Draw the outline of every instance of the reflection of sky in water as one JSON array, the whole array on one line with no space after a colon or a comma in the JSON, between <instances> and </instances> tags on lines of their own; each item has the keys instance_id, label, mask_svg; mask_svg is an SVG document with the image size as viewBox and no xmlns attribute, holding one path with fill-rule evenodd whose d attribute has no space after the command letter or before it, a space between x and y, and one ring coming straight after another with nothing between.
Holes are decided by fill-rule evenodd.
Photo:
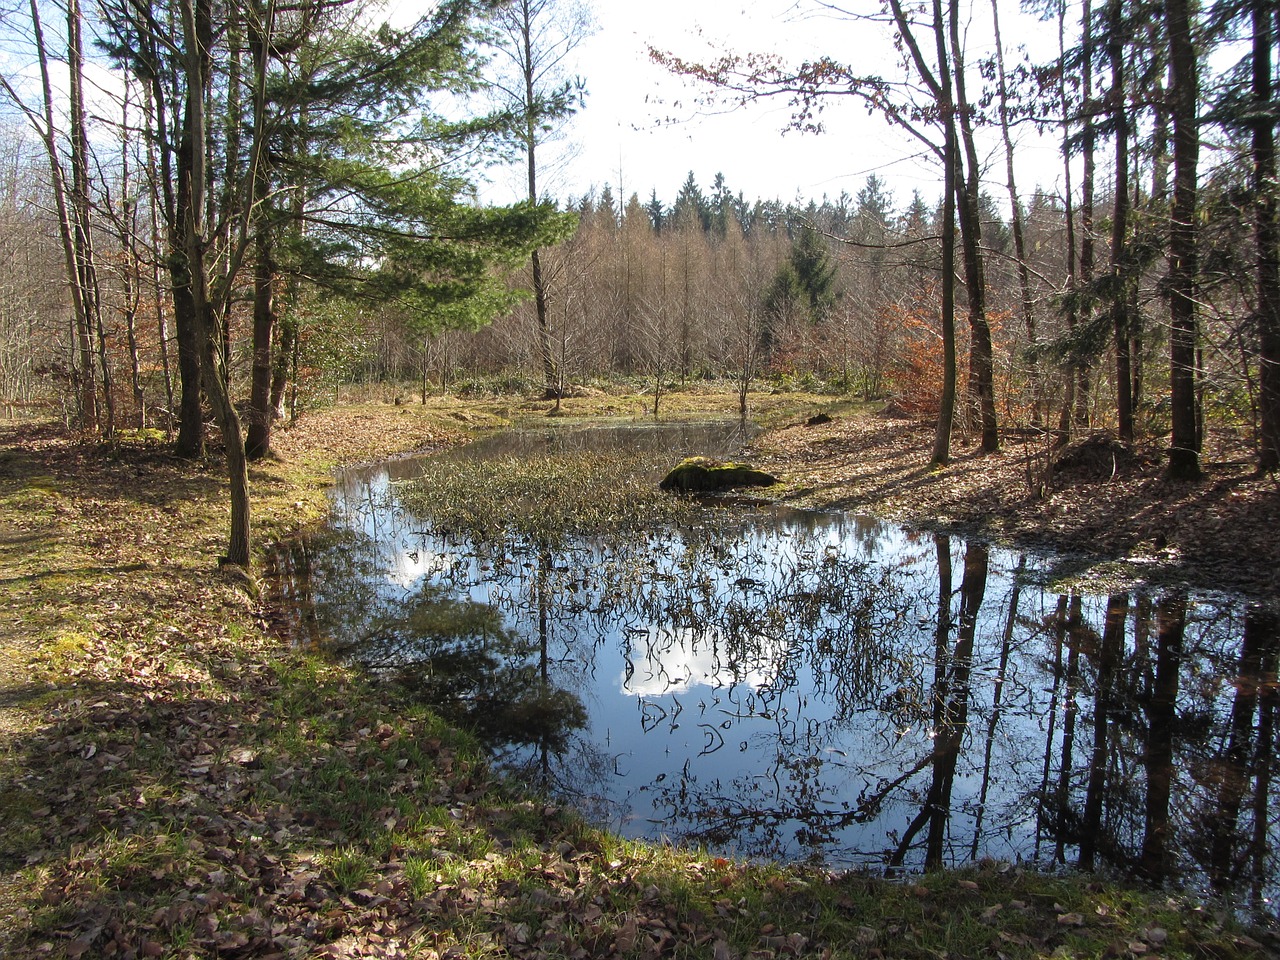
<instances>
[{"instance_id":1,"label":"reflection of sky in water","mask_svg":"<svg viewBox=\"0 0 1280 960\"><path fill-rule=\"evenodd\" d=\"M415 586L429 576L440 574L450 570L454 563L453 557L444 553L423 549L415 549L394 553L389 560L390 566L386 575L388 582L407 590Z\"/></svg>"},{"instance_id":2,"label":"reflection of sky in water","mask_svg":"<svg viewBox=\"0 0 1280 960\"><path fill-rule=\"evenodd\" d=\"M642 697L686 693L691 687L702 686L715 689L741 684L757 690L770 684L777 675L779 664L787 652L781 644L765 638L761 651L747 659L735 659L726 655L727 642L720 631L648 626L629 629L627 637L631 651L627 658L627 666L619 680L621 691L624 695Z\"/></svg>"},{"instance_id":3,"label":"reflection of sky in water","mask_svg":"<svg viewBox=\"0 0 1280 960\"><path fill-rule=\"evenodd\" d=\"M506 660L535 667L586 709L587 725L558 757L540 758L535 746L500 750L504 762L522 766L627 835L691 838L728 852L793 858L818 853L837 865L882 865L892 858L936 789L939 711L945 702L959 733L942 842L947 863L979 856L1046 862L1075 857L1095 754L1093 742L1107 597L1063 597L1046 586L1053 574L1046 560L848 516L738 509L716 512L693 530L657 531L616 544L572 542L556 554L504 553L440 537L398 507L394 492L421 467L406 461L341 477L334 495L336 523L354 537L342 553L318 556L312 600L334 635L361 637L419 609L424 595L450 595L490 611L524 644ZM1243 607L1202 597L1192 601L1180 653L1174 784L1168 832L1175 856L1185 864L1202 858L1220 787L1209 772L1226 747L1243 626ZM1146 738L1158 669L1159 595L1136 589L1129 594L1105 729L1106 800L1097 830L1121 860L1143 848ZM968 657L960 657L965 605L973 606ZM907 844L905 864L920 865L923 839ZM1251 795L1241 802L1240 829L1251 830ZM358 590L351 586L358 569L375 572ZM1263 798L1274 822L1277 803Z\"/></svg>"}]
</instances>

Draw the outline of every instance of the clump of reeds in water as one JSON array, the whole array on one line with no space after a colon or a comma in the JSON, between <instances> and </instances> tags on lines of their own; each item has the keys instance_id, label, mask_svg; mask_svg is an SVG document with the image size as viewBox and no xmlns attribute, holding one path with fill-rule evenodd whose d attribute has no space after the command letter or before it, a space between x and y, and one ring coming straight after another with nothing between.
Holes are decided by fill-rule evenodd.
<instances>
[{"instance_id":1,"label":"clump of reeds in water","mask_svg":"<svg viewBox=\"0 0 1280 960\"><path fill-rule=\"evenodd\" d=\"M534 543L556 543L569 536L616 534L647 529L688 519L694 508L688 500L660 492L652 469L631 455L570 453L530 457L512 457L472 462L451 460L436 461L402 493L403 502L415 513L431 522L439 533L487 542L516 539Z\"/></svg>"}]
</instances>

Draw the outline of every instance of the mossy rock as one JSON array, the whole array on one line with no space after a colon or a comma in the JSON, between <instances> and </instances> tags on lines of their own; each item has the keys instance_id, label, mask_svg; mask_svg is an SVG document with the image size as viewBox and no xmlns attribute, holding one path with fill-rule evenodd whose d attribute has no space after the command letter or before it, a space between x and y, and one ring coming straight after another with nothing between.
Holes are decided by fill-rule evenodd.
<instances>
[{"instance_id":1,"label":"mossy rock","mask_svg":"<svg viewBox=\"0 0 1280 960\"><path fill-rule=\"evenodd\" d=\"M770 474L746 464L719 461L703 457L693 457L685 460L670 471L660 484L660 489L667 491L695 493L714 492L751 486L771 486L780 482L777 478Z\"/></svg>"}]
</instances>

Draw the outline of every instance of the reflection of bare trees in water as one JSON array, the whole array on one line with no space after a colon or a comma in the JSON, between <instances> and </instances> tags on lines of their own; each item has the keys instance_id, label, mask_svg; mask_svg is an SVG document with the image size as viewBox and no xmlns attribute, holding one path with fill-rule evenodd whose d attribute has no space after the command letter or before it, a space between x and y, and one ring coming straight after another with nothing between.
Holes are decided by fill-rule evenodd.
<instances>
[{"instance_id":1,"label":"reflection of bare trees in water","mask_svg":"<svg viewBox=\"0 0 1280 960\"><path fill-rule=\"evenodd\" d=\"M1177 700L1187 609L1186 596L1176 594L1160 599L1157 615L1157 653L1154 680L1146 704L1147 726L1144 760L1146 776L1145 823L1141 855L1141 870L1152 882L1163 883L1169 872L1170 804L1174 783L1174 745Z\"/></svg>"},{"instance_id":2,"label":"reflection of bare trees in water","mask_svg":"<svg viewBox=\"0 0 1280 960\"><path fill-rule=\"evenodd\" d=\"M1274 610L1254 606L1242 624L1224 608L1195 604L1182 592L1171 592L1152 602L1148 595L1109 597L1100 634L1085 622L1079 595L1060 599L1052 619L1055 648L1051 665L1050 717L1062 719L1049 725L1042 771L1036 853L1047 838L1056 858L1064 862L1072 845L1083 867L1103 860L1159 882L1201 874L1221 894L1250 888L1257 904L1275 877L1273 773L1280 623ZM1082 767L1077 757L1077 718L1083 697L1092 734Z\"/></svg>"},{"instance_id":3,"label":"reflection of bare trees in water","mask_svg":"<svg viewBox=\"0 0 1280 960\"><path fill-rule=\"evenodd\" d=\"M1275 611L1255 605L1247 613L1230 714L1221 748L1205 765L1205 777L1212 803L1200 815L1209 841L1207 845L1207 872L1215 889L1224 892L1240 886L1249 886L1255 900L1262 900L1267 879L1269 796L1275 761L1273 748L1276 712L1280 702L1280 690L1277 686L1277 659L1280 654L1280 620Z\"/></svg>"},{"instance_id":4,"label":"reflection of bare trees in water","mask_svg":"<svg viewBox=\"0 0 1280 960\"><path fill-rule=\"evenodd\" d=\"M937 869L944 865L944 847L950 815L955 774L968 722L973 653L978 614L985 593L989 556L985 546L972 541L966 549L962 582L958 633L954 650L950 650L951 620L950 546L946 537L937 537L939 559L939 597L936 635L934 687L932 696L934 748L930 760L931 779L922 808L903 833L889 860L890 867L901 867L920 830L928 826L924 864L927 869Z\"/></svg>"}]
</instances>

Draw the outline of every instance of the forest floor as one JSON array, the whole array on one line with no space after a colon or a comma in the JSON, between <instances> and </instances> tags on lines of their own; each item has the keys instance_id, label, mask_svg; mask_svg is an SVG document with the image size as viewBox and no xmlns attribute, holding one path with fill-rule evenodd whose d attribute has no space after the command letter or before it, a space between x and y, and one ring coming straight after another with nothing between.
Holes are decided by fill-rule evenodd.
<instances>
[{"instance_id":1,"label":"forest floor","mask_svg":"<svg viewBox=\"0 0 1280 960\"><path fill-rule=\"evenodd\" d=\"M1265 957L1280 948L1273 931L1241 928L1230 910L1175 893L1152 893L1113 878L1036 872L998 863L891 882L859 874L745 863L615 838L493 776L470 738L344 666L281 642L271 605L252 579L217 569L229 513L220 461L177 461L159 437L124 437L111 446L65 435L48 425L0 423L0 890L0 957L693 957L764 960L785 957ZM789 478L782 497L963 525L1005 536L1034 533L1036 509L1097 523L1103 497L1078 512L1064 489L1018 507L1018 452L979 461L962 452L945 472L925 470L918 426L843 409L830 424L804 426L817 398L759 396L753 407L778 428L758 445ZM550 414L641 417L645 398L600 396L553 411L548 404L515 400L350 405L308 415L277 438L280 457L252 469L257 558L324 516L333 466L454 444L477 429ZM1275 488L1241 478L1218 497L1230 506L1240 491L1259 503L1223 539L1250 537L1249 524L1274 524ZM732 414L733 397L676 394L663 415ZM1172 490L1189 511L1219 480ZM1183 534L1179 525L1165 542L1186 554L1209 533ZM1126 481L1136 493L1170 494L1154 476ZM1009 476L1003 496L976 484L997 471ZM966 507L965 485L985 492ZM1257 589L1270 584L1257 557ZM1115 476L1095 484L1118 494Z\"/></svg>"}]
</instances>

